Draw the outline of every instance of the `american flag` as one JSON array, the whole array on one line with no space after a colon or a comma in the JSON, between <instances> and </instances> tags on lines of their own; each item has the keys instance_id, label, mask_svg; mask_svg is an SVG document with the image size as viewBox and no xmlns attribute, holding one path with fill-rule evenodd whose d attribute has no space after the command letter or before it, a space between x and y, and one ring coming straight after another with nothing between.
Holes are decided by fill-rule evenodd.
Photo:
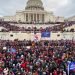
<instances>
[{"instance_id":1,"label":"american flag","mask_svg":"<svg viewBox=\"0 0 75 75\"><path fill-rule=\"evenodd\" d=\"M35 32L34 36L34 40L37 41L38 41L38 36Z\"/></svg>"}]
</instances>

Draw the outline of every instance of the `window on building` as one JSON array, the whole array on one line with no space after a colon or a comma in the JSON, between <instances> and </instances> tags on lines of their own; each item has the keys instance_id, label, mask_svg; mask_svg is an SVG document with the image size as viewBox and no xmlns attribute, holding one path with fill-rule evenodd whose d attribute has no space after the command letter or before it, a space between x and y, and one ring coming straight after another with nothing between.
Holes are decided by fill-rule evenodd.
<instances>
[{"instance_id":1,"label":"window on building","mask_svg":"<svg viewBox=\"0 0 75 75\"><path fill-rule=\"evenodd\" d=\"M34 20L36 23L36 14L34 14Z\"/></svg>"},{"instance_id":2,"label":"window on building","mask_svg":"<svg viewBox=\"0 0 75 75\"><path fill-rule=\"evenodd\" d=\"M37 20L39 23L39 14L37 14Z\"/></svg>"},{"instance_id":3,"label":"window on building","mask_svg":"<svg viewBox=\"0 0 75 75\"><path fill-rule=\"evenodd\" d=\"M28 21L28 14L26 14L26 21Z\"/></svg>"},{"instance_id":4,"label":"window on building","mask_svg":"<svg viewBox=\"0 0 75 75\"><path fill-rule=\"evenodd\" d=\"M42 22L44 22L44 14L42 14Z\"/></svg>"},{"instance_id":5,"label":"window on building","mask_svg":"<svg viewBox=\"0 0 75 75\"><path fill-rule=\"evenodd\" d=\"M33 20L33 14L31 14L31 23Z\"/></svg>"},{"instance_id":6,"label":"window on building","mask_svg":"<svg viewBox=\"0 0 75 75\"><path fill-rule=\"evenodd\" d=\"M11 34L10 37L13 37L13 34Z\"/></svg>"}]
</instances>

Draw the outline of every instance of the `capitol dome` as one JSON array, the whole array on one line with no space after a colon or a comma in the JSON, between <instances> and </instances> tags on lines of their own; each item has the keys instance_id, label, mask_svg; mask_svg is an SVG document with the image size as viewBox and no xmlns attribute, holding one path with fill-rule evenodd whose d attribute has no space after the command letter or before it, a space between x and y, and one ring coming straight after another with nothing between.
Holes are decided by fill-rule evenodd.
<instances>
[{"instance_id":1,"label":"capitol dome","mask_svg":"<svg viewBox=\"0 0 75 75\"><path fill-rule=\"evenodd\" d=\"M28 10L44 10L43 4L41 0L28 0L27 4L25 9Z\"/></svg>"}]
</instances>

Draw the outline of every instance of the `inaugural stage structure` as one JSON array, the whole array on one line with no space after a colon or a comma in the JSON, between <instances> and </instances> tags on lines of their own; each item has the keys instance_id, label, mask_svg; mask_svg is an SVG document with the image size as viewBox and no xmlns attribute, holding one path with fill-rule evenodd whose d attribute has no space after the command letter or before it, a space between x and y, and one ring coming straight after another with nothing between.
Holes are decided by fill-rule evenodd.
<instances>
[{"instance_id":1,"label":"inaugural stage structure","mask_svg":"<svg viewBox=\"0 0 75 75\"><path fill-rule=\"evenodd\" d=\"M18 23L18 21L22 22L31 23L31 22L40 23L53 22L63 22L64 21L64 17L55 16L53 13L54 12L48 12L44 9L43 4L41 0L28 0L26 5L25 10L21 11L16 11L16 14L13 16L4 16L4 21L17 21Z\"/></svg>"}]
</instances>

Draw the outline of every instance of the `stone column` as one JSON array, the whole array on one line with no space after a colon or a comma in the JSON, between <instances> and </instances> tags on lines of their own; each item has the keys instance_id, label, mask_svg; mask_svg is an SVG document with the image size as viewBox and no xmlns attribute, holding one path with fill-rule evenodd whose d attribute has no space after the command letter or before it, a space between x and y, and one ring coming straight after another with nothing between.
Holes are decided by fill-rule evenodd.
<instances>
[{"instance_id":1,"label":"stone column","mask_svg":"<svg viewBox=\"0 0 75 75\"><path fill-rule=\"evenodd\" d=\"M30 16L28 12L28 23L30 20Z\"/></svg>"},{"instance_id":2,"label":"stone column","mask_svg":"<svg viewBox=\"0 0 75 75\"><path fill-rule=\"evenodd\" d=\"M41 13L39 18L41 23L42 21L42 14Z\"/></svg>"},{"instance_id":3,"label":"stone column","mask_svg":"<svg viewBox=\"0 0 75 75\"><path fill-rule=\"evenodd\" d=\"M31 19L31 23L33 20L33 13L31 13L31 18L30 16Z\"/></svg>"},{"instance_id":4,"label":"stone column","mask_svg":"<svg viewBox=\"0 0 75 75\"><path fill-rule=\"evenodd\" d=\"M28 22L28 13L26 13L26 22Z\"/></svg>"},{"instance_id":5,"label":"stone column","mask_svg":"<svg viewBox=\"0 0 75 75\"><path fill-rule=\"evenodd\" d=\"M44 22L45 16L46 15L42 14L42 22Z\"/></svg>"}]
</instances>

